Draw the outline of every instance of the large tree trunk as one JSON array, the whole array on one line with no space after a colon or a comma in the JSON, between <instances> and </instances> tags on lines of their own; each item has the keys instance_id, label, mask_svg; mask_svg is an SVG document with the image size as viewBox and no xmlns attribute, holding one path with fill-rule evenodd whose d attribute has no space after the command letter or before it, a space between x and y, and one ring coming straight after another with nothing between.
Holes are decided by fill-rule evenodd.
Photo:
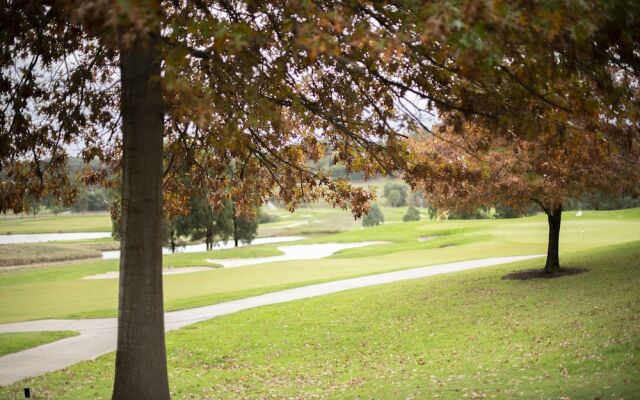
<instances>
[{"instance_id":1,"label":"large tree trunk","mask_svg":"<svg viewBox=\"0 0 640 400\"><path fill-rule=\"evenodd\" d=\"M121 249L117 352L113 399L170 399L169 393L165 346L162 281L162 180L163 122L164 110L160 80L160 58L158 48L160 31L158 26L146 39L136 39L132 45L121 49L120 62L122 93L123 154L124 158L122 194L122 234Z\"/></svg>"},{"instance_id":2,"label":"large tree trunk","mask_svg":"<svg viewBox=\"0 0 640 400\"><path fill-rule=\"evenodd\" d=\"M547 257L545 267L545 272L549 274L553 274L559 271L560 267L559 258L559 238L561 223L562 209L562 205L545 210L548 218L549 232L548 246Z\"/></svg>"}]
</instances>

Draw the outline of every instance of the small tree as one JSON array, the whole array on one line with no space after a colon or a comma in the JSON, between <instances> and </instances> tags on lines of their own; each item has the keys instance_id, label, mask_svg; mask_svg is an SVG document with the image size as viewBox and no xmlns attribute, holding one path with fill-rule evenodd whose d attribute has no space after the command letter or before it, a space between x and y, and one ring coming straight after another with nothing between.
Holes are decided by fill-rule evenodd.
<instances>
[{"instance_id":1,"label":"small tree","mask_svg":"<svg viewBox=\"0 0 640 400\"><path fill-rule=\"evenodd\" d=\"M196 240L203 239L206 245L206 250L211 250L218 241L226 242L233 234L233 225L232 210L228 207L222 207L219 211L211 206L203 196L194 196L189 201L191 212L185 217L185 230L190 234L192 239Z\"/></svg>"},{"instance_id":2,"label":"small tree","mask_svg":"<svg viewBox=\"0 0 640 400\"><path fill-rule=\"evenodd\" d=\"M403 221L405 222L412 221L419 221L421 218L420 211L411 205L410 207L408 207L407 211L403 217Z\"/></svg>"},{"instance_id":3,"label":"small tree","mask_svg":"<svg viewBox=\"0 0 640 400\"><path fill-rule=\"evenodd\" d=\"M254 215L236 215L236 211L235 206L232 206L233 228L234 247L238 247L240 241L244 244L250 244L257 235L257 231L259 223L259 211L258 209Z\"/></svg>"},{"instance_id":4,"label":"small tree","mask_svg":"<svg viewBox=\"0 0 640 400\"><path fill-rule=\"evenodd\" d=\"M391 182L384 185L384 196L392 207L401 207L407 204L408 191L408 187L406 184L399 182Z\"/></svg>"},{"instance_id":5,"label":"small tree","mask_svg":"<svg viewBox=\"0 0 640 400\"><path fill-rule=\"evenodd\" d=\"M423 190L429 201L435 207L462 211L475 210L483 204L499 204L525 212L533 201L548 215L549 237L545 272L552 274L560 271L559 254L559 237L563 205L570 197L577 197L588 191L598 190L621 194L634 191L640 178L640 158L638 145L631 137L628 145L620 145L608 140L597 132L577 132L562 129L552 134L526 140L515 136L507 139L494 135L487 130L478 126L464 125L462 133L443 127L437 137L420 137L410 141L411 150L419 161L407 174L409 181Z\"/></svg>"},{"instance_id":6,"label":"small tree","mask_svg":"<svg viewBox=\"0 0 640 400\"><path fill-rule=\"evenodd\" d=\"M402 201L402 197L399 191L394 189L390 191L387 197L390 206L395 207L399 207Z\"/></svg>"},{"instance_id":7,"label":"small tree","mask_svg":"<svg viewBox=\"0 0 640 400\"><path fill-rule=\"evenodd\" d=\"M370 208L368 212L362 219L362 223L364 227L375 226L384 223L384 216L380 208L377 204L373 204Z\"/></svg>"}]
</instances>

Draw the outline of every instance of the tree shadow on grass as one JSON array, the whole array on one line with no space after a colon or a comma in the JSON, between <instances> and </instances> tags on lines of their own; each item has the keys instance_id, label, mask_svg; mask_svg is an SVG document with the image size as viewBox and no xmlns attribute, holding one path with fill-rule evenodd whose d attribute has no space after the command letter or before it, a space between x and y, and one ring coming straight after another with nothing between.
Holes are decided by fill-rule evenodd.
<instances>
[{"instance_id":1,"label":"tree shadow on grass","mask_svg":"<svg viewBox=\"0 0 640 400\"><path fill-rule=\"evenodd\" d=\"M558 278L564 276L575 275L589 271L588 269L580 268L562 268L557 272L553 274L548 274L542 269L530 269L518 271L514 271L503 276L501 279L506 280L520 280L541 279L545 279Z\"/></svg>"}]
</instances>

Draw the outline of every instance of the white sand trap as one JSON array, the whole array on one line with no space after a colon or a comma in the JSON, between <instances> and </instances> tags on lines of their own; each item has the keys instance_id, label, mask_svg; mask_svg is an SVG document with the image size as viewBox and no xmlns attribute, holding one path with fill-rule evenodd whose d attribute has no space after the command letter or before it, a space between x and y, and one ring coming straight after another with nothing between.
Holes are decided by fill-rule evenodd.
<instances>
[{"instance_id":1,"label":"white sand trap","mask_svg":"<svg viewBox=\"0 0 640 400\"><path fill-rule=\"evenodd\" d=\"M418 241L423 242L432 240L436 238L436 236L422 236L417 238Z\"/></svg>"},{"instance_id":2,"label":"white sand trap","mask_svg":"<svg viewBox=\"0 0 640 400\"><path fill-rule=\"evenodd\" d=\"M295 260L308 260L325 258L341 250L383 244L387 244L390 242L378 241L370 241L366 242L346 243L337 243L315 244L302 245L282 246L277 248L285 254L277 256L243 259L207 259L206 261L212 263L221 265L226 268L231 268L252 265L275 262Z\"/></svg>"},{"instance_id":3,"label":"white sand trap","mask_svg":"<svg viewBox=\"0 0 640 400\"><path fill-rule=\"evenodd\" d=\"M163 275L170 275L190 273L196 272L209 271L215 269L210 267L191 267L173 268L169 268L163 269ZM80 279L87 280L110 279L119 279L119 271L108 271L110 272L102 273L83 277Z\"/></svg>"}]
</instances>

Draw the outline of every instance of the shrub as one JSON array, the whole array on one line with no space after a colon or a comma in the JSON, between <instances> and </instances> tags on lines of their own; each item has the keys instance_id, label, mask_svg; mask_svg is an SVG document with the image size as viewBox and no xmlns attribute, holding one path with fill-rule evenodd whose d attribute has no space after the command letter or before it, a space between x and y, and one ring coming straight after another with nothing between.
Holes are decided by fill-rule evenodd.
<instances>
[{"instance_id":1,"label":"shrub","mask_svg":"<svg viewBox=\"0 0 640 400\"><path fill-rule=\"evenodd\" d=\"M268 223L275 222L279 220L279 218L277 215L266 213L268 212L260 211L258 217L259 215L259 223L262 224Z\"/></svg>"},{"instance_id":2,"label":"shrub","mask_svg":"<svg viewBox=\"0 0 640 400\"><path fill-rule=\"evenodd\" d=\"M366 227L371 226L375 226L384 223L384 216L380 208L377 204L373 204L369 210L369 212L363 217L362 222L363 226Z\"/></svg>"},{"instance_id":3,"label":"shrub","mask_svg":"<svg viewBox=\"0 0 640 400\"><path fill-rule=\"evenodd\" d=\"M412 221L419 221L421 217L420 212L419 210L412 206L408 207L407 211L403 217L403 221L405 222Z\"/></svg>"},{"instance_id":4,"label":"shrub","mask_svg":"<svg viewBox=\"0 0 640 400\"><path fill-rule=\"evenodd\" d=\"M384 185L384 196L388 201L390 205L394 207L399 207L407 205L408 190L408 186L406 184L398 182L390 182ZM397 194L393 193L397 191Z\"/></svg>"}]
</instances>

